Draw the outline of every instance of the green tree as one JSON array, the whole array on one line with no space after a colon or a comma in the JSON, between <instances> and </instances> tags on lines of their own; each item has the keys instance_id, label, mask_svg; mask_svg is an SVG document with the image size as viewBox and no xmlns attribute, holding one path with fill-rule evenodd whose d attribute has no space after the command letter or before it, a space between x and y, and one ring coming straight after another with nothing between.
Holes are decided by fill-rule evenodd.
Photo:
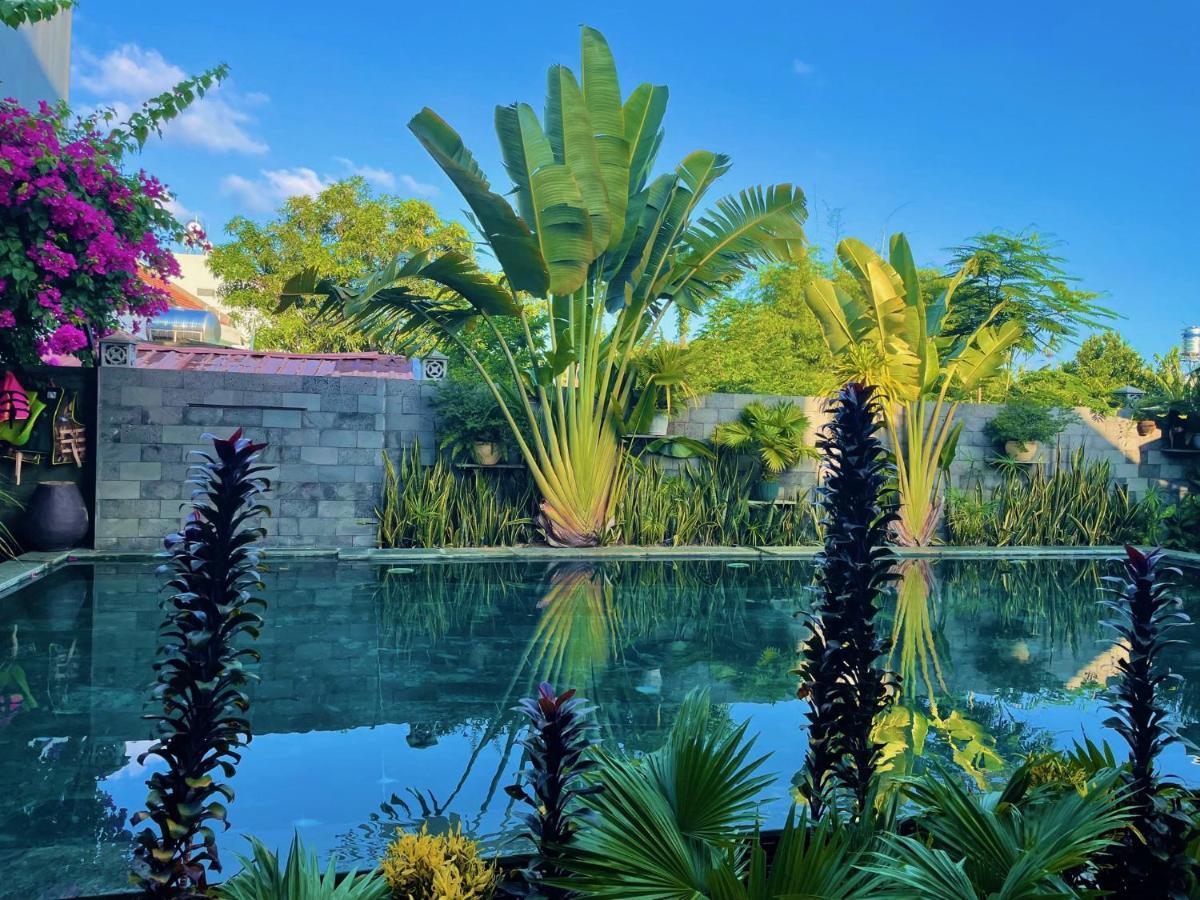
<instances>
[{"instance_id":1,"label":"green tree","mask_svg":"<svg viewBox=\"0 0 1200 900\"><path fill-rule=\"evenodd\" d=\"M527 103L496 108L495 127L512 190L497 194L456 131L430 109L422 110L408 126L464 197L505 276L498 285L461 252L426 253L381 269L366 284L349 286L302 278L289 287L289 296L324 294L328 311L394 339L434 334L458 342L469 323L494 330L498 318L514 318L528 335L529 308L519 301L519 294L529 295L550 321L548 350L533 337L510 359L511 379L527 388L512 397L479 365L503 410L542 497L542 524L549 541L570 545L591 545L604 538L622 483L625 452L619 437L629 421L638 350L652 344L667 313L680 306L694 311L729 288L758 263L790 260L803 246L804 195L790 183L749 188L702 207L710 189L730 169L730 158L710 151L694 151L671 170L652 178L667 100L667 88L644 83L623 97L609 45L596 30L582 29L582 82L564 65L550 68L543 121ZM404 279L423 279L421 290L408 287Z\"/></svg>"},{"instance_id":2,"label":"green tree","mask_svg":"<svg viewBox=\"0 0 1200 900\"><path fill-rule=\"evenodd\" d=\"M1127 385L1149 389L1152 381L1151 371L1145 359L1118 333L1110 329L1090 336L1081 344L1074 358L1059 365L1017 372L1007 381L996 380L985 399L999 402L1011 399L1019 399L1056 407L1085 407L1100 412L1113 410L1122 405L1115 392Z\"/></svg>"},{"instance_id":3,"label":"green tree","mask_svg":"<svg viewBox=\"0 0 1200 900\"><path fill-rule=\"evenodd\" d=\"M1102 295L1078 288L1079 279L1067 273L1063 267L1067 260L1054 251L1061 245L1050 236L1037 233L998 231L974 236L961 246L952 248L947 274L956 272L973 259L976 272L960 285L955 295L955 307L949 323L949 333L960 337L974 333L985 321L997 326L1016 320L1025 336L1017 348L1027 351L1056 349L1085 329L1097 328L1116 314L1097 302Z\"/></svg>"},{"instance_id":4,"label":"green tree","mask_svg":"<svg viewBox=\"0 0 1200 900\"><path fill-rule=\"evenodd\" d=\"M821 265L813 260L793 264L769 266L754 274L739 291L728 293L713 303L697 338L690 344L691 384L698 393L718 392L811 395L826 392L830 387L831 357L818 323L804 300L804 287Z\"/></svg>"},{"instance_id":5,"label":"green tree","mask_svg":"<svg viewBox=\"0 0 1200 900\"><path fill-rule=\"evenodd\" d=\"M472 243L463 225L444 222L428 202L387 195L374 196L364 180L356 177L332 184L317 195L289 198L273 219L262 225L244 217L235 217L225 228L233 239L215 248L210 258L211 271L224 280L223 296L237 325L253 335L255 349L297 352L350 352L377 349L370 337L361 331L325 321L301 307L277 312L278 298L286 280L309 268L323 275L346 284L361 280L402 253L458 251L470 256Z\"/></svg>"},{"instance_id":6,"label":"green tree","mask_svg":"<svg viewBox=\"0 0 1200 900\"><path fill-rule=\"evenodd\" d=\"M833 387L829 377L831 358L819 325L804 299L804 288L816 276L826 274L829 267L813 257L788 264L771 265L760 270L738 291L723 296L714 303L692 348L694 385L699 392L742 392L809 395L823 392Z\"/></svg>"}]
</instances>

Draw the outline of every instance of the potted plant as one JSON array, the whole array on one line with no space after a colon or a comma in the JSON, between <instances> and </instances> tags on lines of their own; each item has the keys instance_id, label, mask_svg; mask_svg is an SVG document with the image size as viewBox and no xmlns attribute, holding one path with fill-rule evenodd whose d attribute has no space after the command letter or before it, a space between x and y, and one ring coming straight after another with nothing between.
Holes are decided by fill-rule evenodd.
<instances>
[{"instance_id":1,"label":"potted plant","mask_svg":"<svg viewBox=\"0 0 1200 900\"><path fill-rule=\"evenodd\" d=\"M743 408L737 420L719 425L714 432L713 441L716 445L754 455L761 466L761 477L755 488L755 499L772 502L778 498L780 489L779 476L804 458L816 458L816 449L804 443L809 424L808 418L796 404L790 401L780 401L770 405L756 401L748 404Z\"/></svg>"},{"instance_id":2,"label":"potted plant","mask_svg":"<svg viewBox=\"0 0 1200 900\"><path fill-rule=\"evenodd\" d=\"M1002 445L1007 456L1017 462L1026 463L1034 462L1039 456L1042 444L1051 440L1076 418L1073 412L1055 410L1044 405L1024 400L1018 400L1007 403L985 427L985 431L993 440Z\"/></svg>"},{"instance_id":3,"label":"potted plant","mask_svg":"<svg viewBox=\"0 0 1200 900\"><path fill-rule=\"evenodd\" d=\"M648 421L635 423L644 429L647 434L659 436L667 434L670 417L679 407L695 400L697 395L688 382L689 372L689 358L687 349L675 343L661 342L651 347L637 359L636 363L641 383L642 399L639 404L642 415L637 418Z\"/></svg>"},{"instance_id":4,"label":"potted plant","mask_svg":"<svg viewBox=\"0 0 1200 900\"><path fill-rule=\"evenodd\" d=\"M1151 388L1135 406L1135 415L1140 419L1153 420L1163 433L1168 446L1173 449L1200 449L1200 381L1184 372L1177 349L1163 358L1153 375ZM1139 421L1139 434L1146 434L1143 430Z\"/></svg>"},{"instance_id":5,"label":"potted plant","mask_svg":"<svg viewBox=\"0 0 1200 900\"><path fill-rule=\"evenodd\" d=\"M439 446L458 462L472 461L481 466L497 465L503 458L505 442L509 433L509 427L493 394L484 382L461 379L451 379L442 383L431 403L438 416L437 427L440 437Z\"/></svg>"}]
</instances>

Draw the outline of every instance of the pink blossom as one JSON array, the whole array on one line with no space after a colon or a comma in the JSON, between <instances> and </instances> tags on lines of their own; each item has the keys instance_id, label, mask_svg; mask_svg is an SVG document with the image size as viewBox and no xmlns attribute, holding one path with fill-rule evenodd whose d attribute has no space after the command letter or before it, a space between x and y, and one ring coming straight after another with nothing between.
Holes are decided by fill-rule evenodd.
<instances>
[{"instance_id":1,"label":"pink blossom","mask_svg":"<svg viewBox=\"0 0 1200 900\"><path fill-rule=\"evenodd\" d=\"M16 319L12 310L4 309L0 311L0 328L8 329L16 326Z\"/></svg>"}]
</instances>

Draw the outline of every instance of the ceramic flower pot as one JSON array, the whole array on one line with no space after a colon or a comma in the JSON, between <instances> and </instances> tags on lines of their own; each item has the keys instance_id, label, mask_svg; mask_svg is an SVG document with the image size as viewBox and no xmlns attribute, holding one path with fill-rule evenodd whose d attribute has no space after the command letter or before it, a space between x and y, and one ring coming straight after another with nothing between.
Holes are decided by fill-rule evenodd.
<instances>
[{"instance_id":1,"label":"ceramic flower pot","mask_svg":"<svg viewBox=\"0 0 1200 900\"><path fill-rule=\"evenodd\" d=\"M77 484L66 481L45 481L38 484L27 506L24 522L25 543L31 550L44 551L66 550L77 546L87 533L89 525L88 512Z\"/></svg>"},{"instance_id":2,"label":"ceramic flower pot","mask_svg":"<svg viewBox=\"0 0 1200 900\"><path fill-rule=\"evenodd\" d=\"M1018 441L1006 441L1005 446L1005 453L1015 461L1023 463L1032 463L1037 459L1041 451L1040 443L1033 441L1022 442Z\"/></svg>"},{"instance_id":3,"label":"ceramic flower pot","mask_svg":"<svg viewBox=\"0 0 1200 900\"><path fill-rule=\"evenodd\" d=\"M755 484L754 491L754 499L765 502L774 502L779 498L781 487L779 480L774 479L770 480L760 480Z\"/></svg>"},{"instance_id":4,"label":"ceramic flower pot","mask_svg":"<svg viewBox=\"0 0 1200 900\"><path fill-rule=\"evenodd\" d=\"M476 463L482 466L493 466L499 463L500 459L500 447L498 443L477 441L473 446L473 455Z\"/></svg>"},{"instance_id":5,"label":"ceramic flower pot","mask_svg":"<svg viewBox=\"0 0 1200 900\"><path fill-rule=\"evenodd\" d=\"M1157 428L1157 423L1153 420L1139 420L1136 425L1136 429L1139 436L1147 436L1153 433Z\"/></svg>"},{"instance_id":6,"label":"ceramic flower pot","mask_svg":"<svg viewBox=\"0 0 1200 900\"><path fill-rule=\"evenodd\" d=\"M664 412L656 412L649 424L648 429L648 434L658 436L664 436L668 433L669 423L668 415Z\"/></svg>"}]
</instances>

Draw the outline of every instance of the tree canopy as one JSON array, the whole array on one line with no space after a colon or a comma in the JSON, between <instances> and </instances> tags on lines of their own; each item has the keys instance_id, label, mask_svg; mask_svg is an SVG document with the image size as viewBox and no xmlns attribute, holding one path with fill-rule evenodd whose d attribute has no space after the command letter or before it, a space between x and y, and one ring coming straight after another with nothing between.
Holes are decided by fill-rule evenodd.
<instances>
[{"instance_id":1,"label":"tree canopy","mask_svg":"<svg viewBox=\"0 0 1200 900\"><path fill-rule=\"evenodd\" d=\"M361 331L333 326L300 307L276 312L284 282L306 269L315 269L319 274L347 283L363 279L404 252L456 250L470 255L471 241L463 225L443 221L428 202L389 195L373 196L365 180L356 177L332 184L317 195L293 197L286 202L273 219L262 225L239 215L225 226L232 239L216 247L210 258L211 270L225 281L223 293L236 325L253 335L255 349L297 352L344 352L376 349Z\"/></svg>"},{"instance_id":2,"label":"tree canopy","mask_svg":"<svg viewBox=\"0 0 1200 900\"><path fill-rule=\"evenodd\" d=\"M1026 337L1020 346L1027 351L1056 350L1083 330L1094 329L1115 318L1115 313L1098 303L1102 295L1079 287L1080 279L1066 272L1066 259L1055 251L1061 245L1052 236L1031 232L997 231L974 236L962 245L951 249L952 256L947 266L947 273L956 272L972 258L976 260L976 272L959 287L950 327L956 335L970 334L987 320L999 303L1004 305L991 324L999 325L1015 319L1024 327Z\"/></svg>"},{"instance_id":3,"label":"tree canopy","mask_svg":"<svg viewBox=\"0 0 1200 900\"><path fill-rule=\"evenodd\" d=\"M1110 329L1090 336L1082 343L1073 358L1059 365L1017 372L1010 381L993 389L989 399L1021 399L1056 407L1085 407L1098 411L1116 409L1121 403L1115 392L1128 385L1145 389L1150 386L1152 375L1145 359L1116 331Z\"/></svg>"},{"instance_id":4,"label":"tree canopy","mask_svg":"<svg viewBox=\"0 0 1200 900\"><path fill-rule=\"evenodd\" d=\"M804 285L825 266L817 260L806 260L797 264L768 266L753 275L738 289L713 302L697 337L690 345L691 386L699 393L718 392L811 395L822 393L830 387L831 357L816 320L804 301Z\"/></svg>"}]
</instances>

